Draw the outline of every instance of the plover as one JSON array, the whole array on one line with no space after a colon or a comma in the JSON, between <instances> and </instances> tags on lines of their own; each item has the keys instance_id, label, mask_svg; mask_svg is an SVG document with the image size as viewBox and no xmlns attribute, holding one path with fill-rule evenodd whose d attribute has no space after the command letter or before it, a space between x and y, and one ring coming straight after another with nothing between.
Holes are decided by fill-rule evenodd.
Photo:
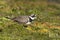
<instances>
[{"instance_id":1,"label":"plover","mask_svg":"<svg viewBox=\"0 0 60 40\"><path fill-rule=\"evenodd\" d=\"M36 20L36 15L35 14L31 14L30 16L25 15L12 18L11 20L15 21L16 22L26 24L31 24L31 23L35 18Z\"/></svg>"}]
</instances>

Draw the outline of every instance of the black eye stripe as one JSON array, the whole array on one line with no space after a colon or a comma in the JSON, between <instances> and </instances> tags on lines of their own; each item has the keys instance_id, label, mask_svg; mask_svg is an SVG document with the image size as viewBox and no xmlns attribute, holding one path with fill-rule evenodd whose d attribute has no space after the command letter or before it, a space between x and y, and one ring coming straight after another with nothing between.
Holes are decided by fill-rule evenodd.
<instances>
[{"instance_id":1,"label":"black eye stripe","mask_svg":"<svg viewBox=\"0 0 60 40\"><path fill-rule=\"evenodd\" d=\"M35 17L35 15L34 15L30 17Z\"/></svg>"}]
</instances>

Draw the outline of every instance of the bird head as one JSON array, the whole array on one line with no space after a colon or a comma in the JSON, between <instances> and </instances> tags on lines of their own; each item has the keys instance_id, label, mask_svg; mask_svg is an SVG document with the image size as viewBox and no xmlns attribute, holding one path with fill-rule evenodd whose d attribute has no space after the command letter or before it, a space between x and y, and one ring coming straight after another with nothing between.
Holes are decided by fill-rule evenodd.
<instances>
[{"instance_id":1,"label":"bird head","mask_svg":"<svg viewBox=\"0 0 60 40\"><path fill-rule=\"evenodd\" d=\"M33 20L36 19L36 15L35 14L31 14L29 17Z\"/></svg>"}]
</instances>

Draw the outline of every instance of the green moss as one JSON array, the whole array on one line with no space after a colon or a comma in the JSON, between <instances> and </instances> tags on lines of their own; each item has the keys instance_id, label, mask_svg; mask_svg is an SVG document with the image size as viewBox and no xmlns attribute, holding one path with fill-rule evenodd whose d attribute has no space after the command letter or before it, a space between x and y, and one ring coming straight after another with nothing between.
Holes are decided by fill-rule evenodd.
<instances>
[{"instance_id":1,"label":"green moss","mask_svg":"<svg viewBox=\"0 0 60 40\"><path fill-rule=\"evenodd\" d=\"M49 3L51 4L48 3L48 6L46 2L48 1L45 0L41 1L43 0L26 0L28 1L22 0L0 0L0 40L60 40L59 36L60 38L60 29L53 28L49 28L47 25L46 27L47 23L45 26L43 24L46 22L51 23L51 25L56 26L60 26L60 5L59 7L60 4L54 3L56 4L51 3L53 4ZM8 16L12 18L16 16L23 15L27 15L34 14L32 13L36 14L37 18L38 19L34 20L40 23L39 27L37 23L36 25L38 26L33 25L29 25L27 26L31 26L32 31L30 30L25 29L28 27L24 27L23 24L19 24L16 22L15 22L12 20L5 18ZM42 34L41 30L42 31L46 31L42 29L47 29L48 32L43 32ZM40 30L40 32L38 32L39 30ZM50 26L50 24L48 25ZM33 31L34 31L34 32L33 33Z\"/></svg>"}]
</instances>

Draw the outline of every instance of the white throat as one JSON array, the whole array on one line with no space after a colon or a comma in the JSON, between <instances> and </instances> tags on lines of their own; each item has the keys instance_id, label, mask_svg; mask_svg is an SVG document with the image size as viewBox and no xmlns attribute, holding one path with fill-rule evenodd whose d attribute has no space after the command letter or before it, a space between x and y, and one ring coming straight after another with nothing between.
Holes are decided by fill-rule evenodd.
<instances>
[{"instance_id":1,"label":"white throat","mask_svg":"<svg viewBox=\"0 0 60 40\"><path fill-rule=\"evenodd\" d=\"M32 20L36 19L36 17L33 17L29 16Z\"/></svg>"},{"instance_id":2,"label":"white throat","mask_svg":"<svg viewBox=\"0 0 60 40\"><path fill-rule=\"evenodd\" d=\"M33 21L35 18L34 18L30 16L30 17Z\"/></svg>"}]
</instances>

